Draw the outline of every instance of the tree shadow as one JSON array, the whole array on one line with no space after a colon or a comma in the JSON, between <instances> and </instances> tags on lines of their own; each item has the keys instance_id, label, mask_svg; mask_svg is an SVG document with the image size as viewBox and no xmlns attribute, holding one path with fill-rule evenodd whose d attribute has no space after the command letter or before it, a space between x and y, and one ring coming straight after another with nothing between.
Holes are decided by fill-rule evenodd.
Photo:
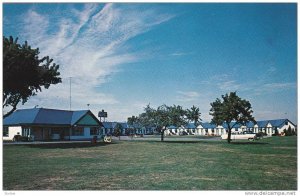
<instances>
[{"instance_id":1,"label":"tree shadow","mask_svg":"<svg viewBox=\"0 0 300 196\"><path fill-rule=\"evenodd\" d=\"M93 143L54 143L36 144L27 144L26 146L33 148L50 149L60 148L60 149L77 148L84 148L97 147L111 145L116 143L109 143L99 142L95 144Z\"/></svg>"},{"instance_id":2,"label":"tree shadow","mask_svg":"<svg viewBox=\"0 0 300 196\"><path fill-rule=\"evenodd\" d=\"M265 142L232 142L229 144L238 145L266 145L270 143Z\"/></svg>"},{"instance_id":3,"label":"tree shadow","mask_svg":"<svg viewBox=\"0 0 300 196\"><path fill-rule=\"evenodd\" d=\"M205 143L205 141L146 141L148 142L152 142L167 143Z\"/></svg>"}]
</instances>

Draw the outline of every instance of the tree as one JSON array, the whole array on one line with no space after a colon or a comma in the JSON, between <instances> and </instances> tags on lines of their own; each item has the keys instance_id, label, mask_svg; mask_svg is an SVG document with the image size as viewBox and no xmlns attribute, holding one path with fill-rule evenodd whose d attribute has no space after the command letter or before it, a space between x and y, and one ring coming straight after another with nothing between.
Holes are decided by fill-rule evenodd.
<instances>
[{"instance_id":1,"label":"tree","mask_svg":"<svg viewBox=\"0 0 300 196\"><path fill-rule=\"evenodd\" d=\"M39 49L32 49L28 44L26 40L23 45L17 44L18 38L14 39L10 36L9 38L3 37L3 108L7 107L11 108L9 112L4 115L4 118L8 116L16 110L18 103L22 102L22 104L26 103L30 97L36 95L37 91L42 91L42 87L48 89L51 84L56 84L61 82L60 73L58 70L60 65L53 63L53 59L51 59L47 56L39 59Z\"/></svg>"},{"instance_id":2,"label":"tree","mask_svg":"<svg viewBox=\"0 0 300 196\"><path fill-rule=\"evenodd\" d=\"M134 116L130 117L128 117L127 122L127 123L130 127L129 130L130 130L129 134L136 134L136 130L139 124L139 121L138 117Z\"/></svg>"},{"instance_id":3,"label":"tree","mask_svg":"<svg viewBox=\"0 0 300 196\"><path fill-rule=\"evenodd\" d=\"M194 105L190 108L192 109L187 109L187 119L194 123L195 127L197 127L202 119L200 118L201 114L198 107L195 107Z\"/></svg>"},{"instance_id":4,"label":"tree","mask_svg":"<svg viewBox=\"0 0 300 196\"><path fill-rule=\"evenodd\" d=\"M210 115L214 116L213 117L211 122L219 126L225 122L228 128L228 136L227 140L229 144L231 141L231 130L236 124L240 124L245 125L248 121L256 122L253 116L252 115L253 111L252 111L250 102L241 98L237 96L236 92L231 92L228 94L222 95L222 100L218 98L217 98L215 102L211 103Z\"/></svg>"},{"instance_id":5,"label":"tree","mask_svg":"<svg viewBox=\"0 0 300 196\"><path fill-rule=\"evenodd\" d=\"M277 127L275 127L275 131L274 135L277 136L279 135L279 132Z\"/></svg>"},{"instance_id":6,"label":"tree","mask_svg":"<svg viewBox=\"0 0 300 196\"><path fill-rule=\"evenodd\" d=\"M161 141L164 141L164 133L167 127L171 125L181 126L180 125L186 124L186 111L180 106L173 105L173 106L162 105L160 106L156 109L150 107L150 103L144 108L145 112L141 114L140 114L138 118L141 125L147 128L151 127L155 127L155 128L161 135Z\"/></svg>"},{"instance_id":7,"label":"tree","mask_svg":"<svg viewBox=\"0 0 300 196\"><path fill-rule=\"evenodd\" d=\"M285 136L291 136L296 135L295 129L294 131L291 127L290 125L287 130L285 128L284 130Z\"/></svg>"},{"instance_id":8,"label":"tree","mask_svg":"<svg viewBox=\"0 0 300 196\"><path fill-rule=\"evenodd\" d=\"M114 134L117 138L118 136L120 141L120 139L122 129L123 128L121 124L117 123L114 128Z\"/></svg>"}]
</instances>

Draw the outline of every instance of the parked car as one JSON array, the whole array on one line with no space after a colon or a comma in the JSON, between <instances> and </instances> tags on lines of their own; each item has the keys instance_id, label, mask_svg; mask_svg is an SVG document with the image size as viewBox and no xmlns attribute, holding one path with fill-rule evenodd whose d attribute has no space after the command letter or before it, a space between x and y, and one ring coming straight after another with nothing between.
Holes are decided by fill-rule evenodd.
<instances>
[{"instance_id":1,"label":"parked car","mask_svg":"<svg viewBox=\"0 0 300 196\"><path fill-rule=\"evenodd\" d=\"M240 140L246 139L250 141L253 141L257 139L256 134L252 132L246 132L246 131L242 133L231 133L231 140L238 140L242 139ZM228 133L221 135L221 138L225 140L228 138Z\"/></svg>"},{"instance_id":2,"label":"parked car","mask_svg":"<svg viewBox=\"0 0 300 196\"><path fill-rule=\"evenodd\" d=\"M258 132L260 133L256 133L256 139L263 139L264 136L267 136L267 134L263 132Z\"/></svg>"}]
</instances>

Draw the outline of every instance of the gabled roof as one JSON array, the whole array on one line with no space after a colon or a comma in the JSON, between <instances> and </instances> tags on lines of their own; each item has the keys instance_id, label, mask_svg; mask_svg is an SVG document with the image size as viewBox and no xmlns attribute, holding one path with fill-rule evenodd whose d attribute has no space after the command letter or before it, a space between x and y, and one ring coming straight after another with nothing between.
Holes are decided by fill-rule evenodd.
<instances>
[{"instance_id":1,"label":"gabled roof","mask_svg":"<svg viewBox=\"0 0 300 196\"><path fill-rule=\"evenodd\" d=\"M33 108L35 109L30 109L16 110L14 113L3 119L3 125L11 125L24 124L28 124L33 123L35 119L37 114L38 114L39 110L38 108Z\"/></svg>"},{"instance_id":2,"label":"gabled roof","mask_svg":"<svg viewBox=\"0 0 300 196\"><path fill-rule=\"evenodd\" d=\"M102 123L104 127L105 128L110 129L114 129L117 124L120 124L121 125L123 129L128 128L129 128L128 124L125 122L102 122Z\"/></svg>"},{"instance_id":3,"label":"gabled roof","mask_svg":"<svg viewBox=\"0 0 300 196\"><path fill-rule=\"evenodd\" d=\"M213 129L217 126L215 124L207 123L201 123L202 127L206 129Z\"/></svg>"},{"instance_id":4,"label":"gabled roof","mask_svg":"<svg viewBox=\"0 0 300 196\"><path fill-rule=\"evenodd\" d=\"M129 127L127 123L123 122L121 123L117 123L119 124L123 127L121 128L125 128L124 129Z\"/></svg>"},{"instance_id":5,"label":"gabled roof","mask_svg":"<svg viewBox=\"0 0 300 196\"><path fill-rule=\"evenodd\" d=\"M256 123L254 123L251 121L246 123L246 127L251 128L253 128L255 124Z\"/></svg>"},{"instance_id":6,"label":"gabled roof","mask_svg":"<svg viewBox=\"0 0 300 196\"><path fill-rule=\"evenodd\" d=\"M90 111L88 110L81 110L79 111L74 111L72 115L71 122L72 126L74 124L88 112Z\"/></svg>"},{"instance_id":7,"label":"gabled roof","mask_svg":"<svg viewBox=\"0 0 300 196\"><path fill-rule=\"evenodd\" d=\"M286 124L284 123L288 121L288 119L278 119L276 120L269 120L269 122L272 126L277 127L282 127L282 126Z\"/></svg>"},{"instance_id":8,"label":"gabled roof","mask_svg":"<svg viewBox=\"0 0 300 196\"><path fill-rule=\"evenodd\" d=\"M266 127L268 123L268 121L264 120L262 121L257 121L258 128L259 127Z\"/></svg>"},{"instance_id":9,"label":"gabled roof","mask_svg":"<svg viewBox=\"0 0 300 196\"><path fill-rule=\"evenodd\" d=\"M195 129L196 127L194 123L189 123L184 126L184 127L188 129Z\"/></svg>"},{"instance_id":10,"label":"gabled roof","mask_svg":"<svg viewBox=\"0 0 300 196\"><path fill-rule=\"evenodd\" d=\"M14 112L14 113L7 117L3 119L3 125L9 126L10 125L68 125L68 126L76 124L79 120L87 114L90 114L100 126L101 122L88 110L73 111L63 110L52 109L42 108L34 108L32 109L21 109Z\"/></svg>"},{"instance_id":11,"label":"gabled roof","mask_svg":"<svg viewBox=\"0 0 300 196\"><path fill-rule=\"evenodd\" d=\"M235 122L231 122L230 125L232 128L239 128L243 125L239 124L235 124ZM227 129L228 129L228 127L226 123L223 123L222 126L223 127Z\"/></svg>"},{"instance_id":12,"label":"gabled roof","mask_svg":"<svg viewBox=\"0 0 300 196\"><path fill-rule=\"evenodd\" d=\"M261 127L266 127L269 122L272 126L273 127L280 127L284 126L286 122L289 122L295 126L296 126L296 125L292 123L292 122L287 119L276 119L272 120L269 120L257 121L258 126Z\"/></svg>"},{"instance_id":13,"label":"gabled roof","mask_svg":"<svg viewBox=\"0 0 300 196\"><path fill-rule=\"evenodd\" d=\"M170 129L177 129L177 127L173 125L171 125L166 128Z\"/></svg>"},{"instance_id":14,"label":"gabled roof","mask_svg":"<svg viewBox=\"0 0 300 196\"><path fill-rule=\"evenodd\" d=\"M104 128L108 129L112 129L113 127L112 122L102 122Z\"/></svg>"},{"instance_id":15,"label":"gabled roof","mask_svg":"<svg viewBox=\"0 0 300 196\"><path fill-rule=\"evenodd\" d=\"M62 125L66 125L71 124L72 111L59 110L49 109L39 108L39 111L35 117L34 121L31 123L29 124L51 124Z\"/></svg>"}]
</instances>

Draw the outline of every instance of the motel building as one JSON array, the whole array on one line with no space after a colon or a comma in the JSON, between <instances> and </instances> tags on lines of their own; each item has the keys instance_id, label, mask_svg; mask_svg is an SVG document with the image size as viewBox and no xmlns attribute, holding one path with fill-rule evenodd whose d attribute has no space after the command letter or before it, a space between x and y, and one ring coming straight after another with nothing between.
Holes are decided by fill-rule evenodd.
<instances>
[{"instance_id":1,"label":"motel building","mask_svg":"<svg viewBox=\"0 0 300 196\"><path fill-rule=\"evenodd\" d=\"M24 137L34 137L34 140L46 141L51 140L91 140L95 136L100 136L100 130L103 125L94 115L90 110L71 111L63 110L40 108L35 108L31 109L23 109L17 110L9 116L3 119L3 140L13 140L15 135L20 135Z\"/></svg>"},{"instance_id":2,"label":"motel building","mask_svg":"<svg viewBox=\"0 0 300 196\"><path fill-rule=\"evenodd\" d=\"M40 108L34 108L30 109L23 109L17 110L9 116L3 119L3 140L13 140L14 136L17 135L28 138L33 138L33 140L43 141L58 140L90 140L96 136L99 138L105 135L112 135L118 123L121 127L121 135L127 135L134 128L135 132L142 135L149 134L154 134L155 128L151 127L147 128L143 127L133 127L123 122L100 122L90 110L82 110L74 111ZM279 135L290 128L295 131L297 126L288 119L278 119L276 120L271 120L257 121L256 123L250 122L245 125L236 124L232 129L232 133L240 134L246 131L256 133L262 132L271 137L277 131ZM224 123L221 125L216 125L209 123L199 123L196 127L194 123L188 123L187 125L183 125L178 127L173 125L169 126L164 133L166 136L170 135L189 135L212 136L220 136L228 131L228 126Z\"/></svg>"},{"instance_id":3,"label":"motel building","mask_svg":"<svg viewBox=\"0 0 300 196\"><path fill-rule=\"evenodd\" d=\"M268 120L258 121L254 124L253 122L250 122L245 125L238 124L234 125L231 131L234 133L240 134L244 132L245 131L256 133L262 132L267 134L268 136L272 136L273 133L274 135L277 129L278 133L279 134L283 134L285 129L286 131L290 126L291 130L296 130L296 125L289 120L287 119L278 119L276 120ZM228 126L224 123L221 125L217 125L209 123L200 123L197 127L192 123L188 123L187 125L178 127L172 125L166 128L165 135L190 135L213 136L220 136L228 131Z\"/></svg>"}]
</instances>

